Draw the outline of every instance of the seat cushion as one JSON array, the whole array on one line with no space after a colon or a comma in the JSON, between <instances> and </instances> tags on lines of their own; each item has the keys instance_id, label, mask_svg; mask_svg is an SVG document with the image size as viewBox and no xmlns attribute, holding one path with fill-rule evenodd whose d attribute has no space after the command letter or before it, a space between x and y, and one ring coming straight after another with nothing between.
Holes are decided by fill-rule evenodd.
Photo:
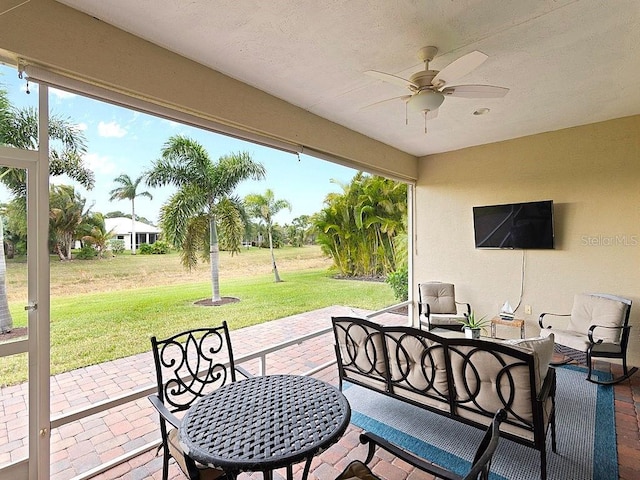
<instances>
[{"instance_id":1,"label":"seat cushion","mask_svg":"<svg viewBox=\"0 0 640 480\"><path fill-rule=\"evenodd\" d=\"M431 282L427 283L419 284L420 296L420 301L424 304L428 304L432 314L456 314L457 312L455 301L455 292L454 285L452 284L436 282Z\"/></svg>"},{"instance_id":2,"label":"seat cushion","mask_svg":"<svg viewBox=\"0 0 640 480\"><path fill-rule=\"evenodd\" d=\"M360 461L356 460L350 463L346 468L336 479L337 480L381 480L380 477L375 476L367 466Z\"/></svg>"},{"instance_id":3,"label":"seat cushion","mask_svg":"<svg viewBox=\"0 0 640 480\"><path fill-rule=\"evenodd\" d=\"M387 352L392 361L390 363L390 379L393 393L398 396L408 398L416 402L425 404L446 411L449 406L449 394L445 350L441 343L437 342L426 336L421 336L418 331L415 335L408 334L402 329L396 331L389 327L386 334Z\"/></svg>"},{"instance_id":4,"label":"seat cushion","mask_svg":"<svg viewBox=\"0 0 640 480\"><path fill-rule=\"evenodd\" d=\"M368 322L360 321L356 318L334 318L334 328L338 350L343 369L344 379L363 383L374 388L385 388L387 372L383 343L383 336L380 330L381 326Z\"/></svg>"},{"instance_id":5,"label":"seat cushion","mask_svg":"<svg viewBox=\"0 0 640 480\"><path fill-rule=\"evenodd\" d=\"M451 370L456 404L454 414L487 425L491 422L491 417L478 414L479 410L486 414L507 407L509 412L509 419L520 425L533 422L532 399L538 394L532 390L536 386L531 384L529 367L521 359L508 353L490 349L491 342L478 341L472 345L451 345L449 350ZM531 351L523 347L510 347L515 351L532 355Z\"/></svg>"},{"instance_id":6,"label":"seat cushion","mask_svg":"<svg viewBox=\"0 0 640 480\"><path fill-rule=\"evenodd\" d=\"M576 332L583 335L586 335L591 325L596 325L612 327L621 327L625 319L627 307L625 303L601 296L584 294L577 294L574 298L574 302L567 330ZM602 328L594 330L594 339L602 339L607 343L620 343L621 329Z\"/></svg>"},{"instance_id":7,"label":"seat cushion","mask_svg":"<svg viewBox=\"0 0 640 480\"><path fill-rule=\"evenodd\" d=\"M187 474L188 470L184 453L179 443L179 437L177 429L174 428L168 431L168 445L170 454L174 459L184 473ZM217 468L212 468L196 463L196 466L199 470L199 478L202 480L215 480L224 476L224 470Z\"/></svg>"},{"instance_id":8,"label":"seat cushion","mask_svg":"<svg viewBox=\"0 0 640 480\"><path fill-rule=\"evenodd\" d=\"M582 352L586 352L590 344L590 342L587 335L578 332L567 330L545 329L541 330L541 336L554 335L555 339L555 343ZM603 343L599 345L594 345L592 351L595 353L608 353L619 354L623 352L619 343Z\"/></svg>"},{"instance_id":9,"label":"seat cushion","mask_svg":"<svg viewBox=\"0 0 640 480\"><path fill-rule=\"evenodd\" d=\"M434 314L430 315L430 325L458 325L462 331L462 324L466 319L465 315L443 314Z\"/></svg>"}]
</instances>

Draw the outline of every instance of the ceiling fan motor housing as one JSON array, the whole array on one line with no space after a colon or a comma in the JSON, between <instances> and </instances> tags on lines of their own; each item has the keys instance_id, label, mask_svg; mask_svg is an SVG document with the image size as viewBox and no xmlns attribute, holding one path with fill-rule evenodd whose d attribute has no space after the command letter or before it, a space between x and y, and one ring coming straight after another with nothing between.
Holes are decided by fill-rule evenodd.
<instances>
[{"instance_id":1,"label":"ceiling fan motor housing","mask_svg":"<svg viewBox=\"0 0 640 480\"><path fill-rule=\"evenodd\" d=\"M410 78L410 82L416 85L420 88L431 87L433 78L439 73L439 71L433 70L425 70L414 73Z\"/></svg>"}]
</instances>

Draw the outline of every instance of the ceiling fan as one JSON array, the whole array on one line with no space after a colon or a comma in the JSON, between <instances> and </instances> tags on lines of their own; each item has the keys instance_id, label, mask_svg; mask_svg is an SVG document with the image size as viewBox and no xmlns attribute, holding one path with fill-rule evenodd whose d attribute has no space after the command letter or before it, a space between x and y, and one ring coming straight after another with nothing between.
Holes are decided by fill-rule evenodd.
<instances>
[{"instance_id":1,"label":"ceiling fan","mask_svg":"<svg viewBox=\"0 0 640 480\"><path fill-rule=\"evenodd\" d=\"M426 64L424 70L415 73L408 79L387 73L371 70L364 72L368 75L389 83L395 84L410 89L410 94L392 98L377 102L369 106L377 105L389 101L399 99L405 101L407 109L421 112L425 119L425 133L427 132L426 120L437 116L437 110L448 96L467 98L499 98L508 94L509 88L487 85L450 85L450 83L467 74L479 66L489 57L480 51L474 51L455 60L440 71L429 69L429 64L436 55L438 51L437 47L429 46L420 49L417 56Z\"/></svg>"}]
</instances>

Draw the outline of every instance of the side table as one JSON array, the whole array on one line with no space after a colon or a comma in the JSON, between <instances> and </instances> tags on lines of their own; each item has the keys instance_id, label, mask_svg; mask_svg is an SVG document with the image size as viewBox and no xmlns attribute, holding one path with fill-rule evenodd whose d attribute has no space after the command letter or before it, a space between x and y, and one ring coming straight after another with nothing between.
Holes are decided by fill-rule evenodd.
<instances>
[{"instance_id":1,"label":"side table","mask_svg":"<svg viewBox=\"0 0 640 480\"><path fill-rule=\"evenodd\" d=\"M505 320L499 317L500 316L496 316L491 319L491 337L496 339L496 325L500 325L512 327L520 327L520 337L521 339L525 338L525 321L522 319Z\"/></svg>"}]
</instances>

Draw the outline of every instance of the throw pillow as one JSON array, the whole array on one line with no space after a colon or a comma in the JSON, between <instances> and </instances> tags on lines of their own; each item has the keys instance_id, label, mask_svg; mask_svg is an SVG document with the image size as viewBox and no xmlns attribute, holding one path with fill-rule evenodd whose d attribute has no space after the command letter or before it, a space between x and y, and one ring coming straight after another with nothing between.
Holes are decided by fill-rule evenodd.
<instances>
[{"instance_id":1,"label":"throw pillow","mask_svg":"<svg viewBox=\"0 0 640 480\"><path fill-rule=\"evenodd\" d=\"M554 336L552 332L548 337L542 337L519 339L505 341L505 343L532 350L538 357L538 367L539 377L542 382L545 378L554 352Z\"/></svg>"}]
</instances>

